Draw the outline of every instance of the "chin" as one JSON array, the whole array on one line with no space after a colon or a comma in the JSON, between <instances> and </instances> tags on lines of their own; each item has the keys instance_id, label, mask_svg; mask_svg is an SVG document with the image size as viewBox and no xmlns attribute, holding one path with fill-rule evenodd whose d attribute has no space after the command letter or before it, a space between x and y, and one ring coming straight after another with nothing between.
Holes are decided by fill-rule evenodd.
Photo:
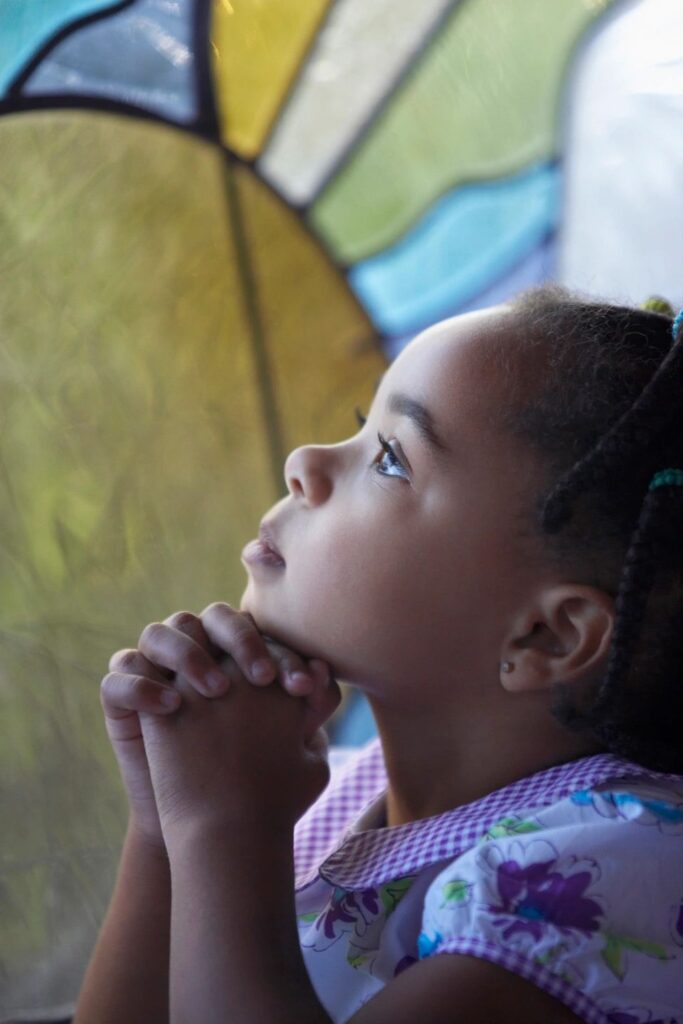
<instances>
[{"instance_id":1,"label":"chin","mask_svg":"<svg viewBox=\"0 0 683 1024\"><path fill-rule=\"evenodd\" d=\"M307 657L312 657L317 655L307 654L292 630L288 628L287 623L282 621L280 616L269 614L259 607L259 603L250 592L251 587L247 586L240 600L240 611L249 614L253 619L259 631L279 643L290 648L298 653Z\"/></svg>"},{"instance_id":2,"label":"chin","mask_svg":"<svg viewBox=\"0 0 683 1024\"><path fill-rule=\"evenodd\" d=\"M333 663L335 659L313 643L311 631L298 629L287 621L287 616L271 612L259 606L259 602L254 596L248 585L240 600L239 610L250 615L261 633L297 653L306 659L317 658L326 661L334 673Z\"/></svg>"}]
</instances>

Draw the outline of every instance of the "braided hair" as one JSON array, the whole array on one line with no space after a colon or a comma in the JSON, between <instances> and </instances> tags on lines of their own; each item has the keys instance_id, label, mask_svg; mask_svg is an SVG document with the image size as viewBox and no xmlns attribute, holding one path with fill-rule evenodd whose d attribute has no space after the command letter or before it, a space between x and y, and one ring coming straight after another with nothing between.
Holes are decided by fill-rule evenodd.
<instances>
[{"instance_id":1,"label":"braided hair","mask_svg":"<svg viewBox=\"0 0 683 1024\"><path fill-rule=\"evenodd\" d=\"M517 342L539 354L543 370L540 386L508 403L503 415L506 427L536 449L545 476L542 492L534 496L534 531L542 536L545 551L556 564L608 592L615 600L615 625L605 674L581 706L571 687L559 684L553 712L567 728L591 733L606 749L660 771L683 772L683 486L649 487L655 473L670 467L683 467L683 327L672 338L672 316L660 312L587 301L553 285L526 292L511 305Z\"/></svg>"}]
</instances>

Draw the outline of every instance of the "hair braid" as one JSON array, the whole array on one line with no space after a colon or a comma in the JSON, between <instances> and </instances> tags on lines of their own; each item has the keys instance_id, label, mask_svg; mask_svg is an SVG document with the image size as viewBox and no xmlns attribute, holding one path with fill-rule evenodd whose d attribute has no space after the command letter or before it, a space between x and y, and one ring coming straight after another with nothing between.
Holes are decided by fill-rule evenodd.
<instances>
[{"instance_id":1,"label":"hair braid","mask_svg":"<svg viewBox=\"0 0 683 1024\"><path fill-rule=\"evenodd\" d=\"M598 487L608 482L621 467L624 454L635 459L650 444L674 416L681 417L680 389L683 378L683 332L679 326L677 335L670 350L637 400L617 421L588 454L578 461L555 486L547 497L542 512L542 527L546 533L556 533L571 516L573 499L589 488Z\"/></svg>"},{"instance_id":2,"label":"hair braid","mask_svg":"<svg viewBox=\"0 0 683 1024\"><path fill-rule=\"evenodd\" d=\"M556 688L554 710L563 725L589 731L611 751L660 770L683 773L683 683L683 487L667 483L650 488L655 472L683 465L683 315L678 316L672 341L672 318L659 311L638 310L580 299L562 289L544 287L521 296L514 305L520 329L514 338L530 351L525 366L539 366L539 387L513 390L502 420L509 430L535 448L552 483L535 499L536 526L547 541L547 554L559 567L615 596L615 622L605 672L586 692L561 682Z\"/></svg>"},{"instance_id":3,"label":"hair braid","mask_svg":"<svg viewBox=\"0 0 683 1024\"><path fill-rule=\"evenodd\" d=\"M659 560L663 552L662 535L657 528L662 517L661 510L666 507L665 497L661 491L648 492L643 503L640 519L632 538L625 560L615 605L616 618L607 670L599 689L592 710L592 716L598 723L618 689L626 682L633 653L639 641L648 601L655 577Z\"/></svg>"},{"instance_id":4,"label":"hair braid","mask_svg":"<svg viewBox=\"0 0 683 1024\"><path fill-rule=\"evenodd\" d=\"M683 707L683 693L673 703L669 692L671 680L666 671L661 671L661 661L672 634L671 622L660 631L662 650L656 651L660 666L639 666L638 653L649 603L655 582L668 571L666 559L671 546L672 535L679 527L683 510L683 488L667 487L646 493L639 521L626 556L615 605L616 619L607 669L585 723L609 748L667 771L677 760L679 768L683 759L676 706ZM669 725L663 722L661 708L669 708ZM661 710L653 714L653 703ZM575 717L574 725L581 724Z\"/></svg>"}]
</instances>

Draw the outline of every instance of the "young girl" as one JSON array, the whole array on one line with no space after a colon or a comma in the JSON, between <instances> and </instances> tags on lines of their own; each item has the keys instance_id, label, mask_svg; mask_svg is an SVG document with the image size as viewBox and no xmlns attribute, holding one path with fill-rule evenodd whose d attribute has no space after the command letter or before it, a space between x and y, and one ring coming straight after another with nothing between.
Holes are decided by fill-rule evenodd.
<instances>
[{"instance_id":1,"label":"young girl","mask_svg":"<svg viewBox=\"0 0 683 1024\"><path fill-rule=\"evenodd\" d=\"M101 688L106 721L130 797L131 817L115 893L81 994L76 1024L172 1022L176 1024L387 1024L590 1023L683 1022L683 776L683 532L683 334L668 314L583 302L557 289L541 289L502 307L443 321L412 342L387 370L361 429L342 444L297 448L284 467L289 494L264 518L259 538L242 552L249 579L239 611L214 603L198 617L185 612L146 628L136 649L115 654ZM326 669L367 694L380 735L328 777L320 725L336 707L339 691Z\"/></svg>"}]
</instances>

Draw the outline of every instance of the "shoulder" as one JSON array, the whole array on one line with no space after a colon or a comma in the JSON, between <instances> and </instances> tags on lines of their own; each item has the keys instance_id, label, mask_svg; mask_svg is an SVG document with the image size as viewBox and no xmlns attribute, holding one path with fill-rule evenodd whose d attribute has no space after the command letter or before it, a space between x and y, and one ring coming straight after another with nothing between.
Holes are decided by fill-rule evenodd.
<instances>
[{"instance_id":1,"label":"shoulder","mask_svg":"<svg viewBox=\"0 0 683 1024\"><path fill-rule=\"evenodd\" d=\"M604 1020L639 1002L667 1020L676 1006L683 1005L683 877L679 871L683 842L683 788L658 780L631 780L579 790L534 813L509 814L493 824L475 846L449 863L433 882L426 895L419 949L422 959L451 953L484 959L524 978L574 1009L579 995L595 1005L596 1016L583 1019Z\"/></svg>"}]
</instances>

